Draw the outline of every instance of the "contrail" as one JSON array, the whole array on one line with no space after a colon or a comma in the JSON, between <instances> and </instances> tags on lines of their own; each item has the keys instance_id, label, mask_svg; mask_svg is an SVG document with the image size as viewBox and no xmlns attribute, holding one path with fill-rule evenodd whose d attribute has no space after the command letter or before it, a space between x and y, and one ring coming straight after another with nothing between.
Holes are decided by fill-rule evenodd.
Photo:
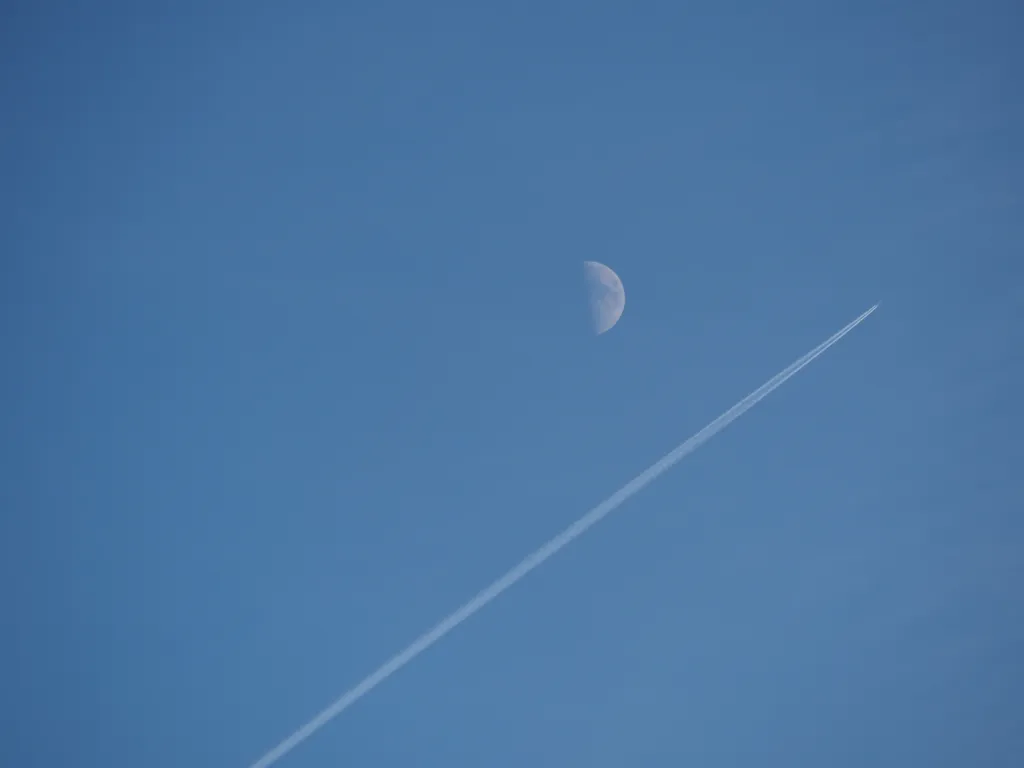
<instances>
[{"instance_id":1,"label":"contrail","mask_svg":"<svg viewBox=\"0 0 1024 768\"><path fill-rule=\"evenodd\" d=\"M876 304L853 321L755 390L568 527L419 638L342 696L253 764L250 768L267 768L308 738L315 732L417 656L591 527L679 461L702 445L837 342L870 315L880 305Z\"/></svg>"}]
</instances>

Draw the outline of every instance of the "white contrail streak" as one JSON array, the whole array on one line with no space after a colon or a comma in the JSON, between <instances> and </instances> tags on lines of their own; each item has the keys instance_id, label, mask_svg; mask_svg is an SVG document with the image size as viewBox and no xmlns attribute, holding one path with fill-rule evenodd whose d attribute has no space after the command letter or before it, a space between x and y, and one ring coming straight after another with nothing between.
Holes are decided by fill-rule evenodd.
<instances>
[{"instance_id":1,"label":"white contrail streak","mask_svg":"<svg viewBox=\"0 0 1024 768\"><path fill-rule=\"evenodd\" d=\"M665 471L702 445L837 342L877 309L877 303L831 337L800 358L673 450L533 553L395 656L254 763L250 768L267 768L308 738L315 732L452 630L490 602L646 486Z\"/></svg>"}]
</instances>

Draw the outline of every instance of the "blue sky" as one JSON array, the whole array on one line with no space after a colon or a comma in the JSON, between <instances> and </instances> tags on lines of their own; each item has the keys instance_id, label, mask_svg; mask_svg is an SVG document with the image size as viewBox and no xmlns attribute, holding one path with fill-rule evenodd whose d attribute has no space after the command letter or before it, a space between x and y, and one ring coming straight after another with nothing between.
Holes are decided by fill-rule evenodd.
<instances>
[{"instance_id":1,"label":"blue sky","mask_svg":"<svg viewBox=\"0 0 1024 768\"><path fill-rule=\"evenodd\" d=\"M9 626L0 637L0 764L15 766L246 766L443 616L759 384L879 300L883 307L861 327L734 425L281 761L280 766L807 766L1013 766L1024 749L1024 482L1020 473L1024 358L1024 113L1020 98L1019 11L1010 2L550 3L210 3L9 3L1 33L2 297L5 361L0 583ZM603 261L620 274L628 297L621 323L600 338L589 334L581 261Z\"/></svg>"}]
</instances>

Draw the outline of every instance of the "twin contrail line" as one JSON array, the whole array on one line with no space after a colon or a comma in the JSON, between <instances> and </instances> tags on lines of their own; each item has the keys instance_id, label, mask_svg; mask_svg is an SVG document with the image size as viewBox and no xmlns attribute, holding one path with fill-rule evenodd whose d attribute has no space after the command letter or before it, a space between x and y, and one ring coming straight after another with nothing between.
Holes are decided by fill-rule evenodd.
<instances>
[{"instance_id":1,"label":"twin contrail line","mask_svg":"<svg viewBox=\"0 0 1024 768\"><path fill-rule=\"evenodd\" d=\"M525 576L689 454L693 452L836 343L869 316L879 306L877 303L839 331L770 379L583 516L522 561L392 658L254 763L250 768L267 768L307 739L315 732Z\"/></svg>"}]
</instances>

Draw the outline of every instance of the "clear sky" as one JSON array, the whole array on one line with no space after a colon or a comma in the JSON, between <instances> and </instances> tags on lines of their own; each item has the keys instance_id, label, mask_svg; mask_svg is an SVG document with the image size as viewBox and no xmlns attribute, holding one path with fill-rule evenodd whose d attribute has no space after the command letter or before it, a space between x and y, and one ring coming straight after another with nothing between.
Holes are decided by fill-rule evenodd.
<instances>
[{"instance_id":1,"label":"clear sky","mask_svg":"<svg viewBox=\"0 0 1024 768\"><path fill-rule=\"evenodd\" d=\"M35 2L7 2L0 30L0 291L4 353L0 541L0 764L14 768L244 768L474 593L751 390L876 302L882 308L806 371L285 758L279 766L698 766L1017 766L1024 749L1024 405L1024 118L1019 6L1008 1L699 3ZM605 262L623 278L628 301L619 325L600 337L590 334L581 274L583 260Z\"/></svg>"}]
</instances>

